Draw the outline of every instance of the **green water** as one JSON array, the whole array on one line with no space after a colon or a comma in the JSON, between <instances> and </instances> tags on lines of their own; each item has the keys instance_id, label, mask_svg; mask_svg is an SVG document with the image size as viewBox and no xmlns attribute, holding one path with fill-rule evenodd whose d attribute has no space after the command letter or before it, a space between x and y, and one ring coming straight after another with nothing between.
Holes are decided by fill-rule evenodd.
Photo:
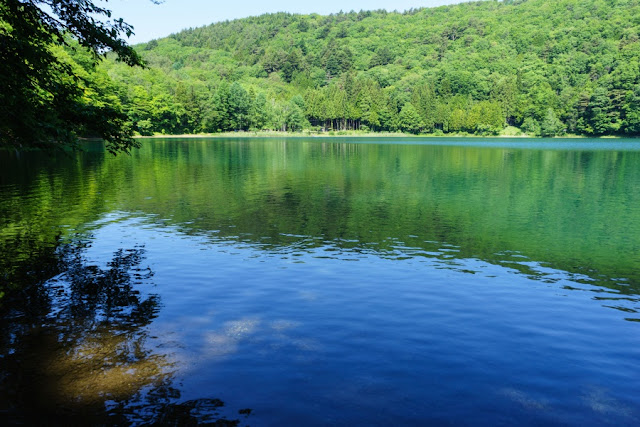
<instances>
[{"instance_id":1,"label":"green water","mask_svg":"<svg viewBox=\"0 0 640 427\"><path fill-rule=\"evenodd\" d=\"M640 141L445 139L230 139L153 139L129 156L110 157L99 144L87 144L87 152L70 154L0 153L0 270L3 316L1 411L15 422L40 422L53 414L72 421L127 423L213 421L226 401L227 418L245 419L252 425L320 425L453 423L584 424L608 422L632 426L639 418L640 375L637 368L640 302Z\"/></svg>"},{"instance_id":2,"label":"green water","mask_svg":"<svg viewBox=\"0 0 640 427\"><path fill-rule=\"evenodd\" d=\"M29 157L27 167L13 156L3 157L4 198L2 208L4 241L33 232L36 242L67 228L78 228L90 218L111 210L153 214L189 233L210 233L277 246L308 236L385 251L400 243L427 251L435 241L459 246L458 256L479 258L493 262L509 262L508 253L516 253L550 267L581 274L621 291L637 291L640 283L640 155L635 144L622 145L626 150L581 149L581 142L569 144L567 149L557 149L553 142L527 143L528 149L518 149L517 142L505 148L479 145L457 146L386 144L328 140L219 140L215 142L170 139L148 141L143 148L129 157L112 158L101 153L81 153L70 159L41 156ZM50 172L62 162L66 168Z\"/></svg>"}]
</instances>

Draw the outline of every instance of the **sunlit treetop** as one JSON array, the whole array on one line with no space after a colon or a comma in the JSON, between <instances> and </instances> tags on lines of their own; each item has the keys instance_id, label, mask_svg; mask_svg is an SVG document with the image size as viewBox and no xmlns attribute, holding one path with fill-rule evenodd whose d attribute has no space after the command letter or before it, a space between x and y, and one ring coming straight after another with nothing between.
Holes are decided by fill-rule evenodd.
<instances>
[{"instance_id":1,"label":"sunlit treetop","mask_svg":"<svg viewBox=\"0 0 640 427\"><path fill-rule=\"evenodd\" d=\"M52 148L76 145L78 136L96 136L106 140L108 149L114 152L125 151L136 145L126 125L126 118L116 104L107 100L102 90L86 90L93 84L74 72L73 64L54 52L53 46L83 47L92 52L94 63L109 52L114 52L119 60L129 65L143 66L144 62L136 52L128 46L122 37L131 35L134 29L121 19L112 18L110 11L91 0L3 0L0 7L0 146L19 148L31 147Z\"/></svg>"}]
</instances>

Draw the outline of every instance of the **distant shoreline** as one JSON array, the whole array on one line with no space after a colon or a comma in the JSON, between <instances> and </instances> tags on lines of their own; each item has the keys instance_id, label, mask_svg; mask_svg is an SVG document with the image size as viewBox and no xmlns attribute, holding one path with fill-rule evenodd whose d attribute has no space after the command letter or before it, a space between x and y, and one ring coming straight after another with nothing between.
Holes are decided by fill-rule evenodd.
<instances>
[{"instance_id":1,"label":"distant shoreline","mask_svg":"<svg viewBox=\"0 0 640 427\"><path fill-rule=\"evenodd\" d=\"M444 134L440 135L432 134L417 134L386 132L333 131L329 132L294 132L272 131L241 131L237 132L206 133L190 134L156 134L148 136L135 136L135 138L144 139L173 138L251 138L290 137L331 138L355 138L359 137L370 138L387 138L391 137L414 138L517 138L528 139L541 137L531 136L523 133L519 134L503 134L487 136L468 134ZM547 139L568 139L566 138L577 139L593 138L596 139L624 139L626 138L614 136L594 137L578 135L566 135L553 137Z\"/></svg>"}]
</instances>

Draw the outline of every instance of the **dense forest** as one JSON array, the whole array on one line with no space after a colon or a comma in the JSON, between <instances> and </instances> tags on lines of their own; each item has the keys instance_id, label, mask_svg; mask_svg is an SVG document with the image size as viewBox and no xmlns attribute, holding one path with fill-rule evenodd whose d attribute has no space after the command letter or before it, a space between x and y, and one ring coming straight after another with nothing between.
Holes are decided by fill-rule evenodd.
<instances>
[{"instance_id":1,"label":"dense forest","mask_svg":"<svg viewBox=\"0 0 640 427\"><path fill-rule=\"evenodd\" d=\"M120 19L109 19L111 12L88 0L1 0L0 5L0 149L7 148L15 149L34 148L52 149L77 146L79 136L92 136L105 140L107 149L112 152L128 151L139 145L132 137L131 125L104 72L96 72L95 64L109 52L122 62L132 66L144 66L144 60L120 37L132 34L132 27Z\"/></svg>"},{"instance_id":2,"label":"dense forest","mask_svg":"<svg viewBox=\"0 0 640 427\"><path fill-rule=\"evenodd\" d=\"M640 0L507 0L471 2L457 5L410 10L400 13L381 10L331 14L327 16L280 13L218 23L188 30L134 47L149 67L133 68L109 58L93 70L89 54L68 49L56 53L65 56L83 76L90 93L100 92L99 101L123 110L136 132L142 135L254 130L351 130L441 134L445 133L486 135L521 131L530 135L551 136L564 134L603 135L636 135L640 133Z\"/></svg>"}]
</instances>

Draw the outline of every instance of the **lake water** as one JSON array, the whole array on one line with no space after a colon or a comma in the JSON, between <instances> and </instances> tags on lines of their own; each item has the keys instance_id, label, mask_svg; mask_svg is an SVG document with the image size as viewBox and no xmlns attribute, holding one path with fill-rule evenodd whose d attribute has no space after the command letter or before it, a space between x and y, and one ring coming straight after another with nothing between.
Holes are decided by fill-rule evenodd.
<instances>
[{"instance_id":1,"label":"lake water","mask_svg":"<svg viewBox=\"0 0 640 427\"><path fill-rule=\"evenodd\" d=\"M10 422L159 423L217 422L221 425L607 425L640 425L640 141L441 139L235 139L145 139L142 150L112 158L97 144L78 154L0 153L0 278L3 290L0 351L0 418Z\"/></svg>"}]
</instances>

